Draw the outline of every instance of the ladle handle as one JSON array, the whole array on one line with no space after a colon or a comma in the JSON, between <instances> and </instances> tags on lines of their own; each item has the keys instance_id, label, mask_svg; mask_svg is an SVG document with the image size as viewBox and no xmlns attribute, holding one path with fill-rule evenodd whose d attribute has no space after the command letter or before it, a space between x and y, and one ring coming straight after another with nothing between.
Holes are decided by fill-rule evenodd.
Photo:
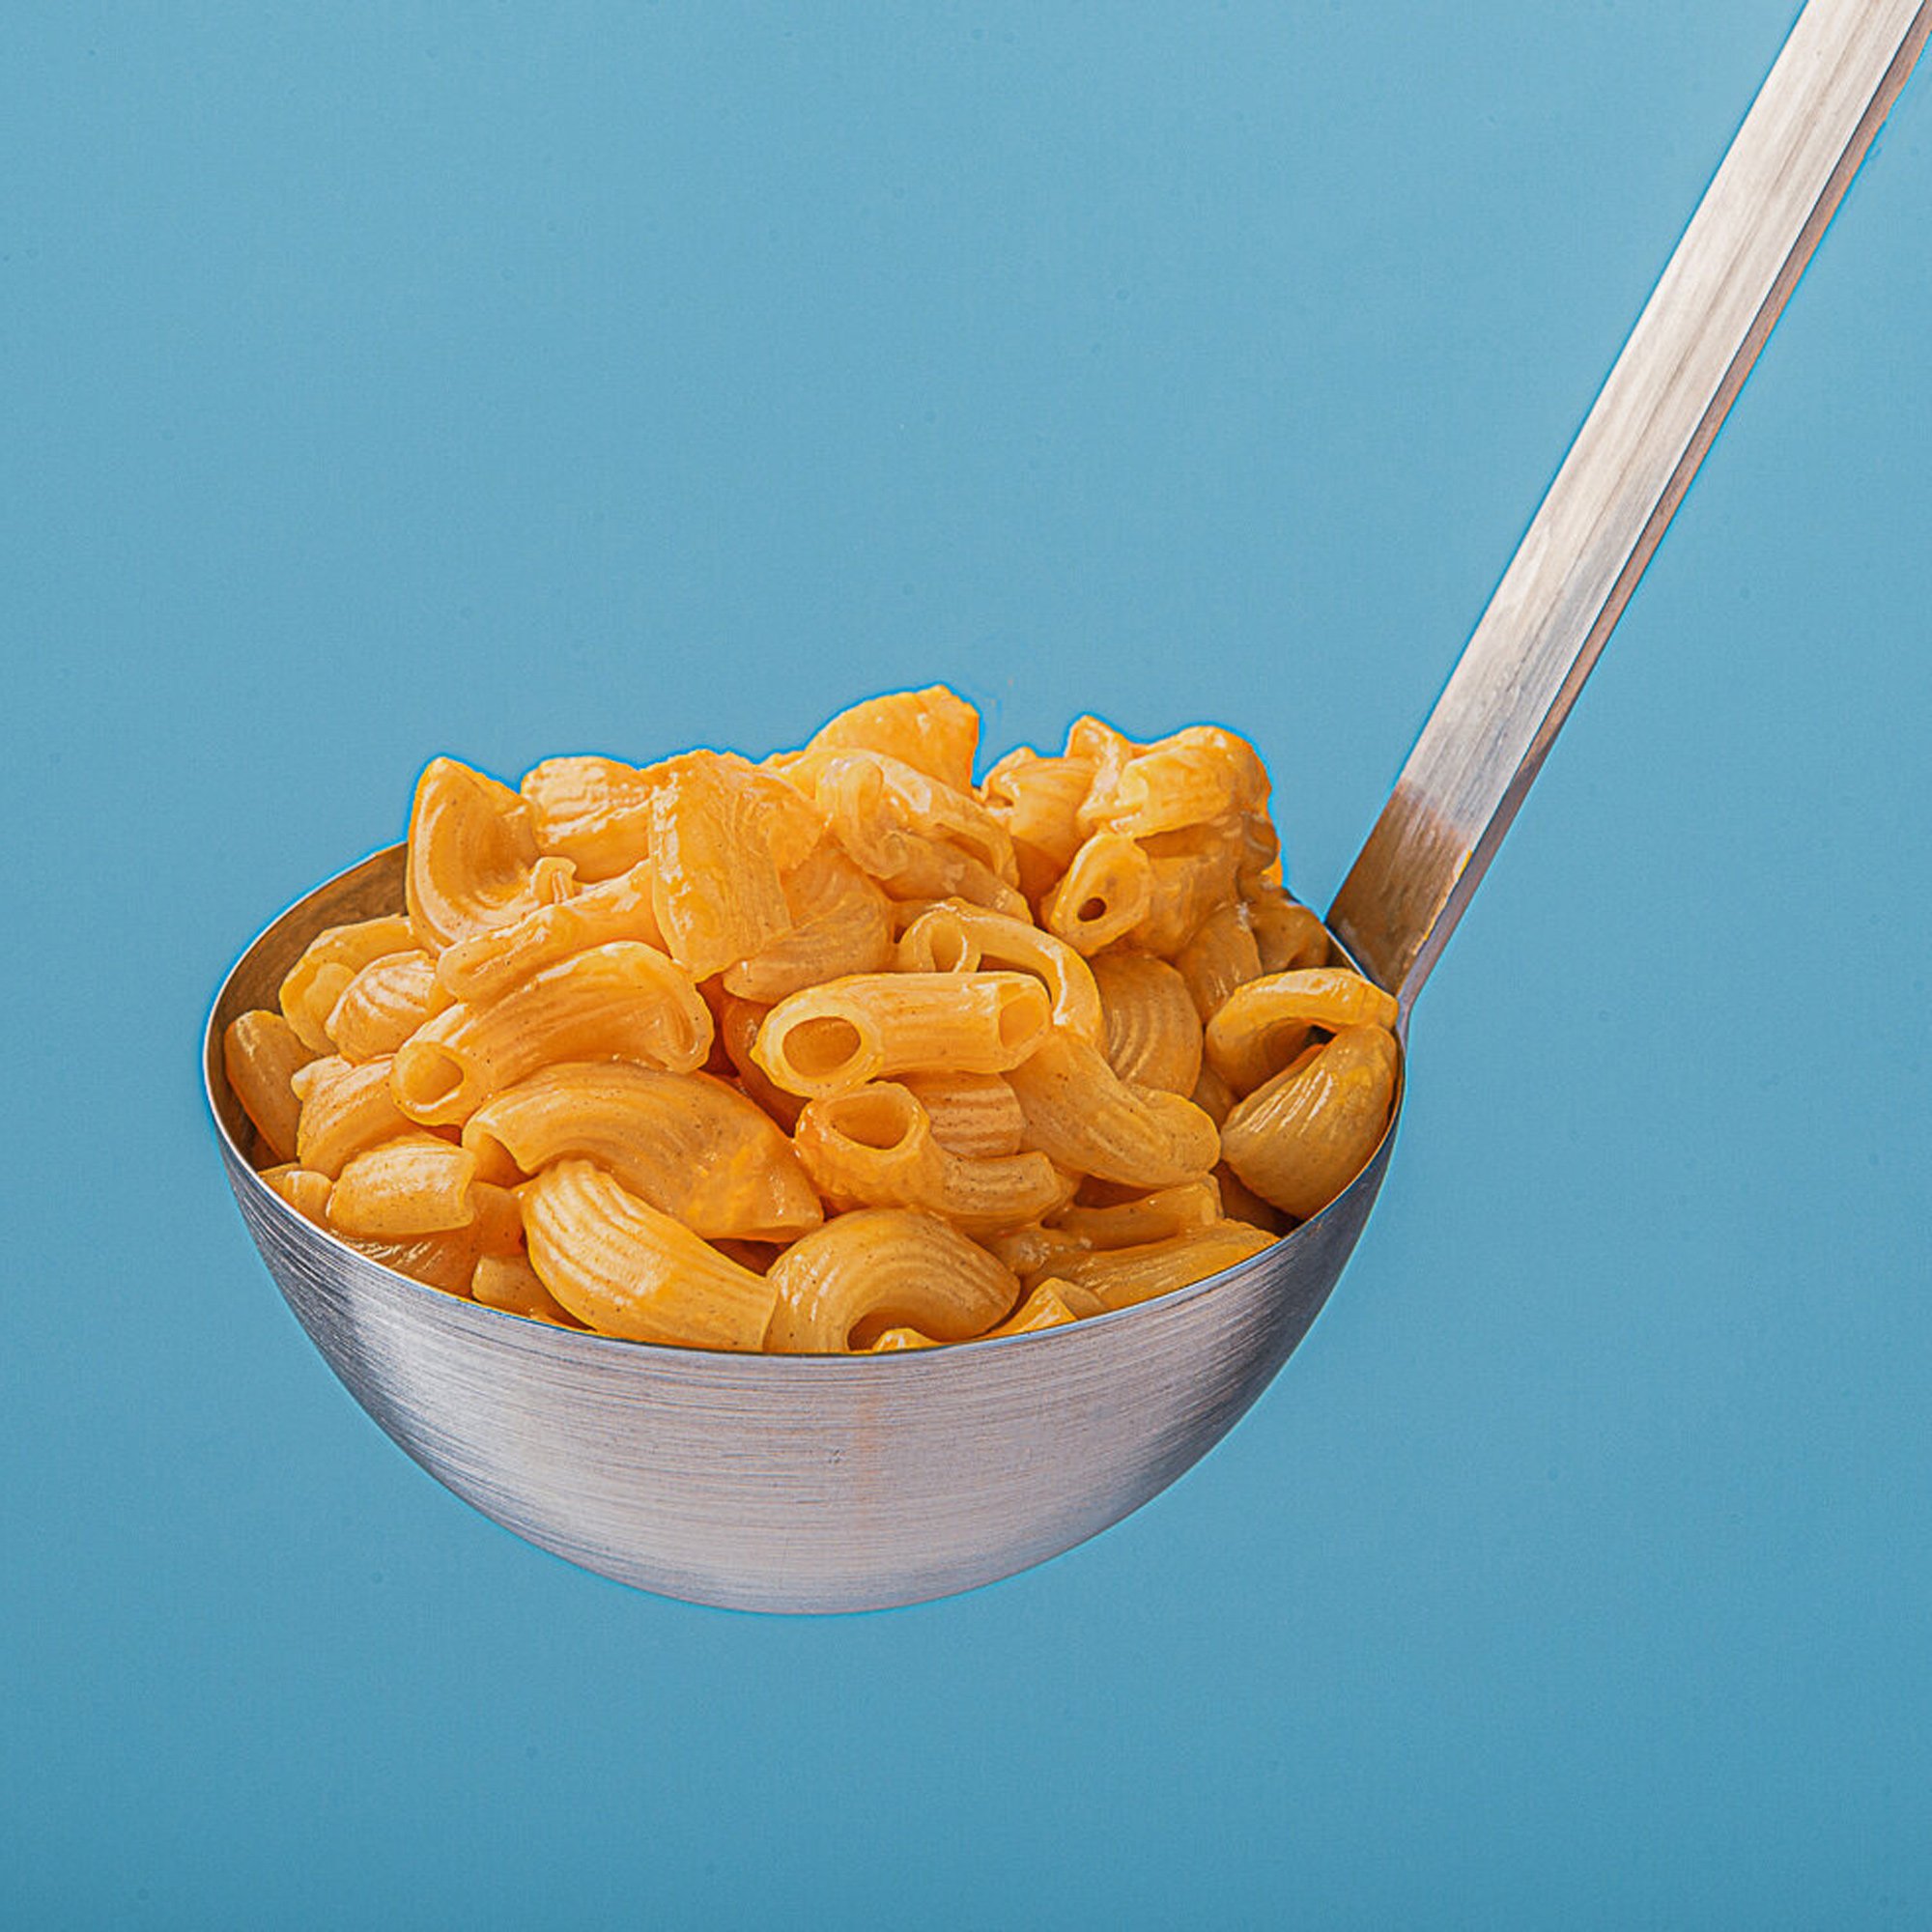
<instances>
[{"instance_id":1,"label":"ladle handle","mask_svg":"<svg viewBox=\"0 0 1932 1932\"><path fill-rule=\"evenodd\" d=\"M1809 0L1695 213L1425 726L1378 822L1334 902L1328 922L1366 970L1408 1009L1460 919L1804 267L1932 30L1932 0Z\"/></svg>"}]
</instances>

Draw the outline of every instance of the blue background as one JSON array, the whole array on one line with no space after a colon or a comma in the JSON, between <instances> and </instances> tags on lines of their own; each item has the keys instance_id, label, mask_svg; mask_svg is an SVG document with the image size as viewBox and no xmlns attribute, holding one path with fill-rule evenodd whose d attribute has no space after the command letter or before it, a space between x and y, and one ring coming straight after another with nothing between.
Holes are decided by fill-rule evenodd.
<instances>
[{"instance_id":1,"label":"blue background","mask_svg":"<svg viewBox=\"0 0 1932 1932\"><path fill-rule=\"evenodd\" d=\"M400 829L414 770L444 749L512 775L550 752L785 744L856 695L946 677L984 705L991 744L1050 740L1083 708L1146 733L1210 717L1251 729L1272 764L1295 886L1324 904L1793 16L1792 0L1386 8L1257 4L100 6L10 7L0 27L0 632L6 639L4 1615L0 1915L38 1924L1912 1924L1932 1923L1932 1453L1925 1004L1931 867L1932 80L1911 87L1763 359L1417 1016L1405 1138L1378 1216L1329 1312L1261 1406L1208 1463L1129 1522L1053 1564L959 1601L864 1618L781 1622L639 1596L531 1550L440 1492L355 1409L280 1305L228 1201L196 1086L199 1026L226 964L273 910Z\"/></svg>"}]
</instances>

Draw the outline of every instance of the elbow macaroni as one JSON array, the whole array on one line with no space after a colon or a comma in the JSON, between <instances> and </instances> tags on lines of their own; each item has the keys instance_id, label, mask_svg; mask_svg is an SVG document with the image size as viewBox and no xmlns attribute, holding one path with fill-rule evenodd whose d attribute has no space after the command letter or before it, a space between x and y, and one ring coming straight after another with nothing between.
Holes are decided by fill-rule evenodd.
<instances>
[{"instance_id":1,"label":"elbow macaroni","mask_svg":"<svg viewBox=\"0 0 1932 1932\"><path fill-rule=\"evenodd\" d=\"M226 1031L223 1062L266 1182L293 1210L380 1264L504 1314L637 1341L735 1350L890 1353L1065 1326L1141 1302L1245 1261L1345 1189L1380 1144L1399 1074L1395 1002L1334 959L1321 923L1285 894L1262 760L1232 731L1198 725L1144 745L1091 717L1074 724L1062 753L1009 753L976 786L978 714L937 686L864 701L764 763L700 751L639 768L605 756L546 759L513 788L446 757L431 761L414 792L401 909L316 935L279 987L279 1010L243 1013Z\"/></svg>"}]
</instances>

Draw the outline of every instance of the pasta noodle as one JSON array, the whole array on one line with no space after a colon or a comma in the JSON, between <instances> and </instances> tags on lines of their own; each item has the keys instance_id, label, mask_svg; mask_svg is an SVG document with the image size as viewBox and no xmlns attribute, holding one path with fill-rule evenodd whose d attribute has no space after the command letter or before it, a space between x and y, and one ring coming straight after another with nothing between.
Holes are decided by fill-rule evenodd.
<instances>
[{"instance_id":1,"label":"pasta noodle","mask_svg":"<svg viewBox=\"0 0 1932 1932\"><path fill-rule=\"evenodd\" d=\"M1122 1080L1184 1095L1193 1092L1203 1064L1203 1029L1187 982L1174 967L1150 954L1121 950L1102 954L1092 963L1100 993L1105 1016L1104 1049L1109 1065Z\"/></svg>"},{"instance_id":2,"label":"pasta noodle","mask_svg":"<svg viewBox=\"0 0 1932 1932\"><path fill-rule=\"evenodd\" d=\"M765 1277L778 1293L766 1346L779 1352L845 1352L869 1347L877 1332L908 1326L937 1341L959 1341L982 1334L1014 1305L1020 1286L1011 1271L955 1229L932 1214L905 1208L874 1208L840 1215L789 1248Z\"/></svg>"},{"instance_id":3,"label":"pasta noodle","mask_svg":"<svg viewBox=\"0 0 1932 1932\"><path fill-rule=\"evenodd\" d=\"M853 976L790 996L773 1009L759 1027L752 1057L775 1084L790 1093L814 1097L846 1092L873 1078L922 1071L998 1073L1019 1066L1050 1032L1050 1010L1044 987L1035 978L1011 973L903 973Z\"/></svg>"},{"instance_id":4,"label":"pasta noodle","mask_svg":"<svg viewBox=\"0 0 1932 1932\"><path fill-rule=\"evenodd\" d=\"M529 1260L549 1292L574 1317L601 1332L635 1339L745 1351L760 1349L777 1296L764 1278L724 1256L678 1221L639 1200L589 1161L564 1158L531 1181L525 1203Z\"/></svg>"},{"instance_id":5,"label":"pasta noodle","mask_svg":"<svg viewBox=\"0 0 1932 1932\"><path fill-rule=\"evenodd\" d=\"M483 1172L521 1180L561 1158L592 1160L647 1204L708 1238L791 1239L818 1225L824 1217L800 1157L785 1135L754 1102L712 1076L669 1073L622 1061L553 1065L491 1097L464 1125L463 1144Z\"/></svg>"},{"instance_id":6,"label":"pasta noodle","mask_svg":"<svg viewBox=\"0 0 1932 1932\"><path fill-rule=\"evenodd\" d=\"M287 1208L378 1264L502 1315L639 1343L746 1351L891 1354L1063 1328L1195 1283L1249 1258L1345 1190L1382 1140L1400 1072L1394 999L1340 963L1321 923L1284 889L1265 768L1247 740L1212 724L1141 743L1092 716L1074 722L1062 753L1008 753L976 783L979 714L952 692L937 687L867 698L764 762L700 750L639 765L603 754L544 759L512 786L446 756L430 761L414 788L401 908L315 934L265 1010L240 1014L222 1036L222 1064L267 1185Z\"/></svg>"}]
</instances>

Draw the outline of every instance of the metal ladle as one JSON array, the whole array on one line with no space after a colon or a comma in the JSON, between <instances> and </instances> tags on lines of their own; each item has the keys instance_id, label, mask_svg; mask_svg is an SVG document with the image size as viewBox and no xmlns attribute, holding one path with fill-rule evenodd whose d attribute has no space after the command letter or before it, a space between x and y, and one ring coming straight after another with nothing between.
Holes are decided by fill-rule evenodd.
<instances>
[{"instance_id":1,"label":"metal ladle","mask_svg":"<svg viewBox=\"0 0 1932 1932\"><path fill-rule=\"evenodd\" d=\"M1364 1173L1325 1209L1250 1263L1146 1304L1041 1333L882 1357L751 1356L629 1343L540 1324L442 1293L382 1267L298 1216L248 1166L246 1123L222 1076L221 1031L239 1011L274 1005L280 980L315 931L401 906L402 850L390 847L299 901L250 947L217 995L205 1044L207 1082L225 1165L247 1226L289 1303L346 1386L401 1446L452 1490L523 1537L624 1582L697 1602L766 1610L837 1611L907 1604L971 1588L1054 1555L1127 1515L1204 1455L1254 1401L1309 1327L1352 1251L1387 1168L1395 1122ZM1932 0L1809 0L1496 591L1328 917L1332 934L1409 1011L1810 255L1932 29Z\"/></svg>"}]
</instances>

